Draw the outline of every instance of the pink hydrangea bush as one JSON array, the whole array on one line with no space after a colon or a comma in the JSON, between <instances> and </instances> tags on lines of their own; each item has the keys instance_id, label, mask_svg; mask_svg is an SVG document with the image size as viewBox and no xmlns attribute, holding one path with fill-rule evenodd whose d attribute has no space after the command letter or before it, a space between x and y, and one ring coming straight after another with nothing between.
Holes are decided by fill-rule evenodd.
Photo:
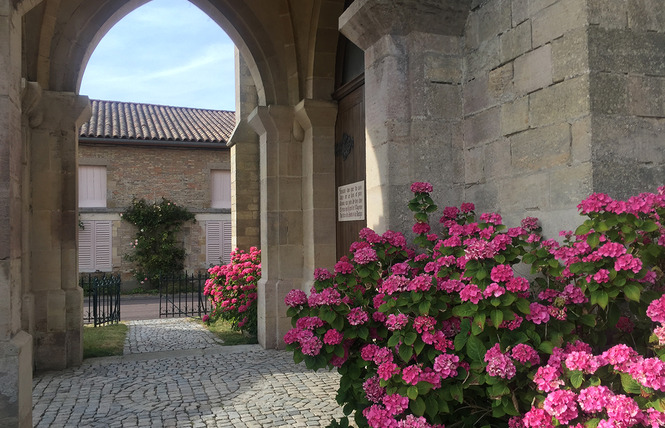
<instances>
[{"instance_id":1,"label":"pink hydrangea bush","mask_svg":"<svg viewBox=\"0 0 665 428\"><path fill-rule=\"evenodd\" d=\"M210 300L213 307L209 320L214 320L220 317L231 321L234 329L246 332L251 335L255 336L257 331L256 319L257 315L256 301L257 297L257 285L261 275L261 269L260 250L253 246L248 253L238 248L231 253L231 260L229 264L216 266L209 269L210 278L206 281L204 293Z\"/></svg>"},{"instance_id":2,"label":"pink hydrangea bush","mask_svg":"<svg viewBox=\"0 0 665 428\"><path fill-rule=\"evenodd\" d=\"M285 299L293 326L284 339L296 362L304 360L309 368L336 367L342 376L337 399L348 415L354 410L358 427L525 426L583 425L603 422L576 404L582 389L604 385L626 406L604 408L606 420L639 423L660 419L660 408L653 405L658 389L648 402L634 398L621 386L641 378L637 371L614 373L602 355L622 340L639 339L645 344L636 350L654 368L656 347L647 345L652 326L645 316L649 302L660 295L658 276L662 265L665 240L660 220L665 204L662 188L658 194L644 194L623 204L595 195L579 206L588 219L574 232L563 233L565 241L542 240L537 219L525 218L519 227L506 228L500 215L486 212L476 219L473 204L444 208L436 233L429 223L429 215L437 210L429 195L432 189L428 183L414 183L409 207L414 213L415 248L408 248L404 236L391 230L381 235L365 228L347 256L336 263L334 271L316 270L314 287L307 293L294 289ZM665 320L665 305L652 304L647 311L654 321ZM655 329L651 343L665 343L665 328ZM535 279L529 280L519 265L530 266ZM596 394L605 390L592 389L583 394ZM628 399L636 401L638 413Z\"/></svg>"}]
</instances>

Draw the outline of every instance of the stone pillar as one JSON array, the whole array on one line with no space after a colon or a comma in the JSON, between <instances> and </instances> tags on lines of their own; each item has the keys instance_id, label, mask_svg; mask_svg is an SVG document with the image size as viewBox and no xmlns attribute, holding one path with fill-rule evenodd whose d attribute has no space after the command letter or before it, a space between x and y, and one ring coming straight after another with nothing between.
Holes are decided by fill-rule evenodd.
<instances>
[{"instance_id":1,"label":"stone pillar","mask_svg":"<svg viewBox=\"0 0 665 428\"><path fill-rule=\"evenodd\" d=\"M258 100L256 88L247 65L236 48L235 52L236 70L236 126L229 142L231 162L231 181L233 238L232 247L247 250L251 247L260 245L260 218L259 207L260 203L259 168L259 137L249 124L246 117L258 106Z\"/></svg>"},{"instance_id":2,"label":"stone pillar","mask_svg":"<svg viewBox=\"0 0 665 428\"><path fill-rule=\"evenodd\" d=\"M23 252L21 234L23 228L21 178L23 167L23 143L21 135L21 16L14 8L12 0L0 0L0 95L0 386L0 427L31 427L32 391L32 338L23 328L21 323L22 305L22 256Z\"/></svg>"},{"instance_id":3,"label":"stone pillar","mask_svg":"<svg viewBox=\"0 0 665 428\"><path fill-rule=\"evenodd\" d=\"M303 182L303 201L304 253L304 277L306 281L303 285L303 290L309 290L313 282L313 273L316 268L332 268L336 260L336 221L335 202L336 198L334 149L335 127L337 106L334 102L304 99L295 108L296 117L302 130Z\"/></svg>"},{"instance_id":4,"label":"stone pillar","mask_svg":"<svg viewBox=\"0 0 665 428\"><path fill-rule=\"evenodd\" d=\"M30 180L32 204L29 239L31 264L28 295L33 302L34 365L37 370L61 369L81 364L82 359L82 289L78 286L77 251L78 221L77 173L78 163L78 131L82 123L88 119L90 112L88 99L74 94L44 91L38 108L43 119L30 130Z\"/></svg>"},{"instance_id":5,"label":"stone pillar","mask_svg":"<svg viewBox=\"0 0 665 428\"><path fill-rule=\"evenodd\" d=\"M434 2L426 0L356 0L339 18L340 32L365 51L366 169L367 225L380 232L390 229L406 232L411 230L413 219L406 202L411 198L410 184L415 181L428 181L434 183L436 199L446 201L448 205L458 203L463 190L463 178L461 127L462 32L468 11L468 2L456 0Z\"/></svg>"},{"instance_id":6,"label":"stone pillar","mask_svg":"<svg viewBox=\"0 0 665 428\"><path fill-rule=\"evenodd\" d=\"M293 139L294 115L293 107L273 105L268 107L259 106L249 115L248 122L260 136L261 222L262 277L259 283L258 298L258 341L265 348L280 348L284 346L282 337L290 327L290 320L286 315L286 306L283 299L290 289L303 287L303 228L302 205L302 152L301 143Z\"/></svg>"}]
</instances>

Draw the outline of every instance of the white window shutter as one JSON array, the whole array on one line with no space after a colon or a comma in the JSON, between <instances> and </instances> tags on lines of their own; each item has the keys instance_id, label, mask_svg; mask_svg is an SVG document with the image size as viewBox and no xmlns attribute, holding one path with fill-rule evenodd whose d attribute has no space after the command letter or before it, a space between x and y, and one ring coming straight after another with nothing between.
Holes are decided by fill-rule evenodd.
<instances>
[{"instance_id":1,"label":"white window shutter","mask_svg":"<svg viewBox=\"0 0 665 428\"><path fill-rule=\"evenodd\" d=\"M106 197L107 187L106 166L89 166L83 165L79 167L79 207L106 207Z\"/></svg>"},{"instance_id":2,"label":"white window shutter","mask_svg":"<svg viewBox=\"0 0 665 428\"><path fill-rule=\"evenodd\" d=\"M230 254L233 249L232 246L232 221L222 221L221 247L222 251L222 259L224 264L230 263Z\"/></svg>"},{"instance_id":3,"label":"white window shutter","mask_svg":"<svg viewBox=\"0 0 665 428\"><path fill-rule=\"evenodd\" d=\"M222 208L231 209L231 175L229 170L211 170L210 174L211 176L211 208Z\"/></svg>"},{"instance_id":4,"label":"white window shutter","mask_svg":"<svg viewBox=\"0 0 665 428\"><path fill-rule=\"evenodd\" d=\"M217 221L206 221L206 265L219 265L221 262L222 250L221 245L221 239L222 233L221 222Z\"/></svg>"},{"instance_id":5,"label":"white window shutter","mask_svg":"<svg viewBox=\"0 0 665 428\"><path fill-rule=\"evenodd\" d=\"M96 221L95 224L95 270L106 272L112 271L112 221Z\"/></svg>"},{"instance_id":6,"label":"white window shutter","mask_svg":"<svg viewBox=\"0 0 665 428\"><path fill-rule=\"evenodd\" d=\"M93 253L93 221L82 221L83 229L79 229L79 251L78 255L79 267L79 272L94 272Z\"/></svg>"}]
</instances>

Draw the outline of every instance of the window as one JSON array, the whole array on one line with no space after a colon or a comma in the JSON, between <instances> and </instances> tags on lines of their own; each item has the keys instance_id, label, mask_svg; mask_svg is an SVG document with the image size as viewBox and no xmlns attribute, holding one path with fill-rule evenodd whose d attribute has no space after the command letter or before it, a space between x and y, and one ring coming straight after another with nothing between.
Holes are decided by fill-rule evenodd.
<instances>
[{"instance_id":1,"label":"window","mask_svg":"<svg viewBox=\"0 0 665 428\"><path fill-rule=\"evenodd\" d=\"M79 272L93 272L97 271L110 272L112 269L112 221L102 221L82 220L83 229L79 229Z\"/></svg>"},{"instance_id":2,"label":"window","mask_svg":"<svg viewBox=\"0 0 665 428\"><path fill-rule=\"evenodd\" d=\"M211 207L214 208L231 209L231 175L229 170L211 170L210 174L211 176Z\"/></svg>"},{"instance_id":3,"label":"window","mask_svg":"<svg viewBox=\"0 0 665 428\"><path fill-rule=\"evenodd\" d=\"M228 264L230 261L230 254L232 250L232 225L230 220L222 220L218 221L206 221L206 264L211 265Z\"/></svg>"},{"instance_id":4,"label":"window","mask_svg":"<svg viewBox=\"0 0 665 428\"><path fill-rule=\"evenodd\" d=\"M107 180L106 173L106 166L79 166L79 207L106 207Z\"/></svg>"}]
</instances>

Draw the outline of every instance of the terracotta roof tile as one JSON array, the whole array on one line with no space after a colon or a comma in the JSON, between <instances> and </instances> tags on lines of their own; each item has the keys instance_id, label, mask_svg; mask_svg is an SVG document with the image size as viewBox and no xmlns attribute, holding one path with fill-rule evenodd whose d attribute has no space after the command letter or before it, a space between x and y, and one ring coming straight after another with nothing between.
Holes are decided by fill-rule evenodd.
<instances>
[{"instance_id":1,"label":"terracotta roof tile","mask_svg":"<svg viewBox=\"0 0 665 428\"><path fill-rule=\"evenodd\" d=\"M92 115L89 121L82 126L80 132L80 138L98 138L121 139L155 141L169 141L219 143L227 143L235 126L235 113L231 111L211 110L114 101L91 100Z\"/></svg>"}]
</instances>

